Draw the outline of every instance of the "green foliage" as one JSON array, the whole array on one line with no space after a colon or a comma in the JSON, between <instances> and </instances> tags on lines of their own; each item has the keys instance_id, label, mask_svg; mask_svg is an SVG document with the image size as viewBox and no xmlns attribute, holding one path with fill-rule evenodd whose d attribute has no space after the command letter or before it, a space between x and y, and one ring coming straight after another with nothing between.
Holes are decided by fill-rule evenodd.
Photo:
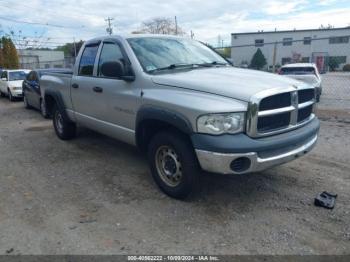
<instances>
[{"instance_id":1,"label":"green foliage","mask_svg":"<svg viewBox=\"0 0 350 262\"><path fill-rule=\"evenodd\" d=\"M18 54L16 48L11 39L12 38L2 37L1 40L2 47L1 51L0 60L0 66L4 68L11 69L18 69L19 67L19 61Z\"/></svg>"},{"instance_id":2,"label":"green foliage","mask_svg":"<svg viewBox=\"0 0 350 262\"><path fill-rule=\"evenodd\" d=\"M350 72L350 64L346 64L345 66L344 64L343 71Z\"/></svg>"},{"instance_id":3,"label":"green foliage","mask_svg":"<svg viewBox=\"0 0 350 262\"><path fill-rule=\"evenodd\" d=\"M69 56L74 57L75 55L75 49L76 47L76 54L78 54L80 49L84 43L81 39L79 42L75 43L75 47L74 47L74 43L66 43L65 45L57 47L55 50L59 51L63 51L65 56Z\"/></svg>"},{"instance_id":4,"label":"green foliage","mask_svg":"<svg viewBox=\"0 0 350 262\"><path fill-rule=\"evenodd\" d=\"M339 58L337 57L329 57L328 64L328 65L330 69L330 71L334 71L339 67L340 63Z\"/></svg>"},{"instance_id":5,"label":"green foliage","mask_svg":"<svg viewBox=\"0 0 350 262\"><path fill-rule=\"evenodd\" d=\"M250 68L251 68L255 69L260 70L267 64L266 59L262 52L260 48L258 48L251 61Z\"/></svg>"},{"instance_id":6,"label":"green foliage","mask_svg":"<svg viewBox=\"0 0 350 262\"><path fill-rule=\"evenodd\" d=\"M223 51L223 56L226 58L230 58L231 56L231 48L227 47L225 47Z\"/></svg>"}]
</instances>

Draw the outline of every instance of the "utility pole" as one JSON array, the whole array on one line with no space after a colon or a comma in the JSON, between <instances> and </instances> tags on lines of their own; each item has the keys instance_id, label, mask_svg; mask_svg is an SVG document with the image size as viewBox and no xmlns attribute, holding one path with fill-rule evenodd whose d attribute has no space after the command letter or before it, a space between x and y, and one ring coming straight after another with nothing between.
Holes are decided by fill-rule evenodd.
<instances>
[{"instance_id":1,"label":"utility pole","mask_svg":"<svg viewBox=\"0 0 350 262\"><path fill-rule=\"evenodd\" d=\"M109 35L112 35L113 31L111 23L112 20L113 22L114 18L107 17L109 18L105 19L106 22L108 22L108 28L107 26L106 30Z\"/></svg>"},{"instance_id":2,"label":"utility pole","mask_svg":"<svg viewBox=\"0 0 350 262\"><path fill-rule=\"evenodd\" d=\"M276 67L276 63L277 49L277 43L276 41L274 45L273 56L273 65L272 69L273 73L275 73Z\"/></svg>"},{"instance_id":3,"label":"utility pole","mask_svg":"<svg viewBox=\"0 0 350 262\"><path fill-rule=\"evenodd\" d=\"M194 35L195 36L193 31L191 29L191 39L194 39Z\"/></svg>"},{"instance_id":4,"label":"utility pole","mask_svg":"<svg viewBox=\"0 0 350 262\"><path fill-rule=\"evenodd\" d=\"M178 35L178 27L177 18L175 15L175 35Z\"/></svg>"},{"instance_id":5,"label":"utility pole","mask_svg":"<svg viewBox=\"0 0 350 262\"><path fill-rule=\"evenodd\" d=\"M76 45L75 38L73 38L74 50L74 55L75 53L74 57L78 56L77 55Z\"/></svg>"}]
</instances>

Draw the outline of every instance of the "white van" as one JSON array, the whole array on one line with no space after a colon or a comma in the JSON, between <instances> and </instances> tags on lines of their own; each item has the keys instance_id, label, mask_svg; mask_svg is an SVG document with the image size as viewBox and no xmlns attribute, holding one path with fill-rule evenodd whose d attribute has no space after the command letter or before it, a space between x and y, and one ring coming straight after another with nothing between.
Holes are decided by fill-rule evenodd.
<instances>
[{"instance_id":1,"label":"white van","mask_svg":"<svg viewBox=\"0 0 350 262\"><path fill-rule=\"evenodd\" d=\"M295 63L293 64L289 64L285 65L280 68L279 73L280 75L284 75L291 78L302 81L306 83L310 84L315 87L316 95L316 101L318 102L320 101L320 97L322 93L322 80L316 65L311 63Z\"/></svg>"},{"instance_id":2,"label":"white van","mask_svg":"<svg viewBox=\"0 0 350 262\"><path fill-rule=\"evenodd\" d=\"M26 77L26 75L31 71L29 70L17 69L19 70L3 70L1 74L0 87L0 93L1 97L8 96L10 101L12 101L16 98L22 98L23 96L22 85L23 81Z\"/></svg>"}]
</instances>

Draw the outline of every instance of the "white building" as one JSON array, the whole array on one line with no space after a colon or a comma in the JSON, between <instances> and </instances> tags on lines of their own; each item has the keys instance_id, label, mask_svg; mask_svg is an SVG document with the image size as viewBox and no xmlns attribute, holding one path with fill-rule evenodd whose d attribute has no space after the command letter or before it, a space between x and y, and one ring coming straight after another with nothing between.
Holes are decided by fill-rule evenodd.
<instances>
[{"instance_id":1,"label":"white building","mask_svg":"<svg viewBox=\"0 0 350 262\"><path fill-rule=\"evenodd\" d=\"M20 67L24 69L35 69L56 68L60 68L65 67L65 62L64 53L63 51L43 50L34 50L21 49L17 50L19 57Z\"/></svg>"},{"instance_id":2,"label":"white building","mask_svg":"<svg viewBox=\"0 0 350 262\"><path fill-rule=\"evenodd\" d=\"M284 31L265 31L246 33L232 33L231 38L232 47L231 52L231 58L236 66L240 66L249 65L254 54L259 47L264 55L267 61L266 69L272 69L272 65L282 65L293 62L311 62L316 63L320 71L326 71L328 68L328 63L329 59L336 59L339 63L339 70L346 64L350 64L350 27L345 28L319 29Z\"/></svg>"}]
</instances>

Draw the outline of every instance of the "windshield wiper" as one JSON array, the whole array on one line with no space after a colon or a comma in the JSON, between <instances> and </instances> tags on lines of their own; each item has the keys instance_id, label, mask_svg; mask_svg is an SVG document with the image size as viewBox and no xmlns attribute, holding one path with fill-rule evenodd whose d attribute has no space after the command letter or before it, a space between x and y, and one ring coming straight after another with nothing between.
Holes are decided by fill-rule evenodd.
<instances>
[{"instance_id":1,"label":"windshield wiper","mask_svg":"<svg viewBox=\"0 0 350 262\"><path fill-rule=\"evenodd\" d=\"M218 66L222 66L226 65L225 66L229 64L227 63L215 61L212 62L199 64L195 64L198 66L209 67Z\"/></svg>"},{"instance_id":2,"label":"windshield wiper","mask_svg":"<svg viewBox=\"0 0 350 262\"><path fill-rule=\"evenodd\" d=\"M192 68L190 69L201 67L212 67L218 65L228 65L228 63L213 61L214 62L206 63L196 63L190 64L182 63L172 64L168 66L154 69L152 70L147 71L150 73L151 73L159 71L170 70L181 68Z\"/></svg>"},{"instance_id":3,"label":"windshield wiper","mask_svg":"<svg viewBox=\"0 0 350 262\"><path fill-rule=\"evenodd\" d=\"M151 70L147 71L150 73L158 71L171 70L179 68L184 68L188 67L192 68L196 65L194 64L179 63L177 64L172 64L168 66L164 67L158 68Z\"/></svg>"}]
</instances>

